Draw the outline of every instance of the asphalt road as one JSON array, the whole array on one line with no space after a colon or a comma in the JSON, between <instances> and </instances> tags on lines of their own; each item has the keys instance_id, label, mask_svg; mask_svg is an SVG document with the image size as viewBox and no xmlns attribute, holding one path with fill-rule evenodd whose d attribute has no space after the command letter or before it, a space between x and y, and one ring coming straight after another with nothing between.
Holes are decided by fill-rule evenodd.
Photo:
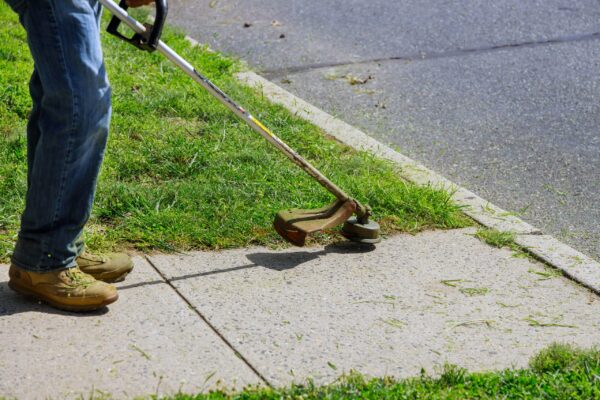
<instances>
[{"instance_id":1,"label":"asphalt road","mask_svg":"<svg viewBox=\"0 0 600 400\"><path fill-rule=\"evenodd\" d=\"M169 22L185 29L192 37L216 49L245 59L255 70L304 99L354 125L503 208L517 213L525 220L600 261L600 3L596 0L519 0L471 1L414 0L408 1L360 0L173 0Z\"/></svg>"}]
</instances>

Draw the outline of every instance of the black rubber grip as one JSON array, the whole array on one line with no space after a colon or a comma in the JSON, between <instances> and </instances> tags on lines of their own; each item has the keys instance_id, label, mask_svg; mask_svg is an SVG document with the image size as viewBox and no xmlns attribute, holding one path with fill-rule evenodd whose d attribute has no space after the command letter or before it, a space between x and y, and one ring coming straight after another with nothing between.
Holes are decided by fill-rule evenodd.
<instances>
[{"instance_id":1,"label":"black rubber grip","mask_svg":"<svg viewBox=\"0 0 600 400\"><path fill-rule=\"evenodd\" d=\"M168 5L167 0L155 0L155 7L156 9L154 22L152 25L148 25L145 33L141 34L135 33L130 39L117 31L122 21L118 17L114 16L111 19L107 27L107 32L116 37L129 43L130 43L140 49L151 52L156 50L159 42L166 19L168 11ZM128 7L126 0L120 0L119 7L126 11Z\"/></svg>"}]
</instances>

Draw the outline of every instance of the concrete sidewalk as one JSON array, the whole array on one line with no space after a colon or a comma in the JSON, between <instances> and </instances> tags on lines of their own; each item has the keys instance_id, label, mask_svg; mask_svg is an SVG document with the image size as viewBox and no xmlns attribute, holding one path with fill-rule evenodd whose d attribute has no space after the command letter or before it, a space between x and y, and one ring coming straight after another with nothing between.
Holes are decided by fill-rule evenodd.
<instances>
[{"instance_id":1,"label":"concrete sidewalk","mask_svg":"<svg viewBox=\"0 0 600 400\"><path fill-rule=\"evenodd\" d=\"M279 386L312 378L318 383L331 382L342 373L354 370L370 375L414 376L422 367L432 374L447 361L476 371L525 366L530 356L553 341L566 342L587 347L600 344L600 297L558 274L530 258L515 257L510 250L492 248L473 237L474 228L389 237L370 252L345 244L314 248L273 251L262 248L135 257L136 268L127 281L119 284L121 299L109 309L89 315L63 313L10 292L3 272L0 284L0 396L24 398L68 398L106 393L118 399L151 394L193 393L221 386L240 388L248 384L269 384Z\"/></svg>"}]
</instances>

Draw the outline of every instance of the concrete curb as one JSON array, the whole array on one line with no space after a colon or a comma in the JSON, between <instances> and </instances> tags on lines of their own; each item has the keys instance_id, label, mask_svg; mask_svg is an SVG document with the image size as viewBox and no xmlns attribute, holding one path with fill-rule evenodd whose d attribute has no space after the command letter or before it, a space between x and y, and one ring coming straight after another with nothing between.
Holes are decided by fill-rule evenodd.
<instances>
[{"instance_id":1,"label":"concrete curb","mask_svg":"<svg viewBox=\"0 0 600 400\"><path fill-rule=\"evenodd\" d=\"M401 174L403 178L420 185L430 185L448 190L452 193L453 200L463 208L463 212L484 226L501 231L516 233L516 243L537 258L560 270L567 276L600 295L600 264L592 259L549 235L545 235L538 229L462 187L457 185L426 167L394 150L350 125L297 97L277 85L253 72L243 72L236 75L237 79L249 86L261 90L262 94L273 103L283 105L295 115L311 122L339 141L358 150L368 151L375 155L396 163L402 170ZM191 43L196 42L189 38Z\"/></svg>"},{"instance_id":2,"label":"concrete curb","mask_svg":"<svg viewBox=\"0 0 600 400\"><path fill-rule=\"evenodd\" d=\"M559 269L567 276L573 280L587 287L596 293L600 295L600 264L589 257L581 253L550 235L517 235L515 239L516 243L529 253L551 265Z\"/></svg>"},{"instance_id":3,"label":"concrete curb","mask_svg":"<svg viewBox=\"0 0 600 400\"><path fill-rule=\"evenodd\" d=\"M275 103L281 104L296 115L313 123L341 142L356 149L370 152L380 157L396 163L402 170L403 178L420 185L431 185L435 187L443 188L453 193L453 198L456 203L464 207L463 211L468 215L485 226L503 231L509 231L521 234L541 233L538 229L513 216L509 213L490 203L464 188L456 185L444 177L372 138L363 132L323 111L286 91L280 87L252 72L245 72L237 75L238 79L250 86L260 88L264 96Z\"/></svg>"}]
</instances>

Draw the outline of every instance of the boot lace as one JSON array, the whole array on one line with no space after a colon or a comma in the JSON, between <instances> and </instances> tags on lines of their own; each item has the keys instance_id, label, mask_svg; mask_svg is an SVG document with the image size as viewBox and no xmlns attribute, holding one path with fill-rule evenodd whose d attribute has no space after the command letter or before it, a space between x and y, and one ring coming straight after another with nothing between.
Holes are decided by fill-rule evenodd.
<instances>
[{"instance_id":1,"label":"boot lace","mask_svg":"<svg viewBox=\"0 0 600 400\"><path fill-rule=\"evenodd\" d=\"M80 287L85 289L93 285L96 281L92 276L83 272L78 268L70 268L65 272L65 276L69 279L68 285L73 288Z\"/></svg>"}]
</instances>

